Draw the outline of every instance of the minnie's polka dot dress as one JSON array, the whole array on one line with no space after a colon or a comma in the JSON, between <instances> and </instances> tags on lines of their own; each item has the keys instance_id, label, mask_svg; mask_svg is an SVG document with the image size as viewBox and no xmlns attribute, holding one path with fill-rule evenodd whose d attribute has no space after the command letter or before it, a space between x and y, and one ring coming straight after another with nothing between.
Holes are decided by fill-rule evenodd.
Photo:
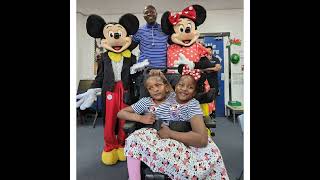
<instances>
[{"instance_id":1,"label":"minnie's polka dot dress","mask_svg":"<svg viewBox=\"0 0 320 180\"><path fill-rule=\"evenodd\" d=\"M170 45L167 50L167 65L168 67L172 67L176 66L174 64L177 60L178 62L179 54L180 53L184 54L186 58L194 62L198 62L200 59L202 57L208 54L208 53L204 46L203 46L199 43L194 43L194 44L188 47L181 46L176 44Z\"/></svg>"}]
</instances>

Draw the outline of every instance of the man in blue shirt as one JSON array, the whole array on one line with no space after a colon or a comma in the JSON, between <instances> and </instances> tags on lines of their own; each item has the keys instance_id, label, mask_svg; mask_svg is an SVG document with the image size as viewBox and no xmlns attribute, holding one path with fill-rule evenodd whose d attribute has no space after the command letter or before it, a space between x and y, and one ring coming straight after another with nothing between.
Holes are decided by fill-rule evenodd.
<instances>
[{"instance_id":1,"label":"man in blue shirt","mask_svg":"<svg viewBox=\"0 0 320 180\"><path fill-rule=\"evenodd\" d=\"M150 67L159 68L166 68L167 58L167 47L168 35L164 34L161 29L161 25L156 22L157 17L157 13L155 7L151 5L147 5L149 6L146 6L143 12L144 16L145 21L146 19L147 24L141 26L137 32L133 37L133 43L132 41L133 46L135 46L139 45L140 54L139 57L138 62L142 62L143 60L148 59L150 64L149 65Z\"/></svg>"},{"instance_id":2,"label":"man in blue shirt","mask_svg":"<svg viewBox=\"0 0 320 180\"><path fill-rule=\"evenodd\" d=\"M163 69L167 67L167 49L168 35L162 32L161 26L156 21L157 17L157 13L155 7L151 5L149 5L144 8L143 13L144 18L148 24L142 25L134 36L133 34L132 43L132 47L139 45L140 55L139 53L138 63L148 59L149 63L148 67L158 69ZM145 89L143 85L144 76L143 72L138 72L135 85L136 85L135 89L139 89L140 98L148 96L148 92ZM170 81L170 78L167 79Z\"/></svg>"}]
</instances>

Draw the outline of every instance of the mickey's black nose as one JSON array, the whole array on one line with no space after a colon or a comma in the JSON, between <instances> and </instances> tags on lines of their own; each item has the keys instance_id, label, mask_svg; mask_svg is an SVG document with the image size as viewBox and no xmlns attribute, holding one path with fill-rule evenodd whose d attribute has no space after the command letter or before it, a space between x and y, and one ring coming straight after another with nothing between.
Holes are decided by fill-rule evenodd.
<instances>
[{"instance_id":1,"label":"mickey's black nose","mask_svg":"<svg viewBox=\"0 0 320 180\"><path fill-rule=\"evenodd\" d=\"M120 35L119 33L114 33L114 37L115 39L119 39Z\"/></svg>"}]
</instances>

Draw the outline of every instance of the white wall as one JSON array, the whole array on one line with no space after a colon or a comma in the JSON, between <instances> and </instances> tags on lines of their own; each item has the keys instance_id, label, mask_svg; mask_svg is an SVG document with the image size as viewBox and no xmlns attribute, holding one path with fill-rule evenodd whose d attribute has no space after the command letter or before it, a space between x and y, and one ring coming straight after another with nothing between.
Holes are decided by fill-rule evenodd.
<instances>
[{"instance_id":1,"label":"white wall","mask_svg":"<svg viewBox=\"0 0 320 180\"><path fill-rule=\"evenodd\" d=\"M201 25L198 28L201 33L228 32L232 33L231 34L231 38L235 37L243 41L243 9L233 9L229 10L221 10L207 11L207 18L205 22ZM93 67L94 57L94 39L87 34L85 25L87 17L77 13L77 52L78 57L77 58L78 67L77 76L77 82L81 79L93 79L94 77ZM242 84L232 85L232 100L238 100L243 102L243 82ZM101 15L107 22L112 21L117 22L121 15ZM238 72L242 60L240 60L240 63L236 65L232 64L231 69L232 72ZM134 14L139 18L140 25L145 24L145 21L142 14ZM159 13L157 19L158 23L160 23L162 13ZM137 55L138 51L137 47L132 54ZM243 45L239 48L243 49ZM227 72L225 69L225 73Z\"/></svg>"},{"instance_id":2,"label":"white wall","mask_svg":"<svg viewBox=\"0 0 320 180\"><path fill-rule=\"evenodd\" d=\"M230 10L223 10L207 11L207 18L205 22L198 28L201 33L226 32L230 32L231 38L239 38L243 43L243 28L244 30L243 23L243 9L234 9ZM241 70L241 66L243 63L243 59L240 59L240 62L236 65L231 63L231 90L232 88L231 97L233 101L239 100L237 101L243 102L243 75ZM231 50L231 54L235 52L243 52L243 45L240 46L236 48L232 46ZM225 95L229 92L228 89L229 84L227 79L225 79ZM225 78L228 78L228 69L225 69ZM225 68L228 68L228 61L225 61ZM227 49L225 52L225 59L227 59L227 53ZM230 100L228 96L225 96L226 101Z\"/></svg>"},{"instance_id":3,"label":"white wall","mask_svg":"<svg viewBox=\"0 0 320 180\"><path fill-rule=\"evenodd\" d=\"M79 13L77 13L77 43L77 47L76 51L77 55L76 57L77 65L77 73L76 78L77 84L78 86L79 80L88 79L94 79L94 38L90 37L87 33L86 28L86 24L87 16L85 16Z\"/></svg>"}]
</instances>

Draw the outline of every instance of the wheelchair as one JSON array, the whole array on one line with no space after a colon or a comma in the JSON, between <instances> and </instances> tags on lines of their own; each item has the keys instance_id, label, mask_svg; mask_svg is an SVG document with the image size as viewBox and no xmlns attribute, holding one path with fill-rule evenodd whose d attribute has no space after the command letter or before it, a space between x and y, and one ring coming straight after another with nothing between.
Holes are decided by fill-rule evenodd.
<instances>
[{"instance_id":1,"label":"wheelchair","mask_svg":"<svg viewBox=\"0 0 320 180\"><path fill-rule=\"evenodd\" d=\"M202 83L200 79L198 83L200 85L199 90L195 97L199 102L200 104L209 103L213 101L215 97L215 90L216 89L212 88L207 92L204 91L204 80L206 79L204 76ZM149 167L142 162L141 163L141 180L164 180L171 179L167 175L160 173L151 171ZM154 128L158 130L161 124L161 121L157 120L154 124L150 125L146 125L141 123L128 120L127 119L123 128L125 132L128 135L141 128L150 127ZM160 69L168 80L174 90L176 84L180 78L180 74L176 73L167 73L169 69L174 70L179 68L163 68L165 69ZM169 125L170 129L172 129L176 131L185 132L191 131L191 124L188 122L170 122ZM212 137L216 134L210 129L216 128L216 124L214 119L209 116L204 116L203 119L208 131L208 135ZM140 89L138 88L144 88L143 81L134 79L134 90L133 90L135 102L138 100ZM157 69L150 67L145 69L140 73L143 73L143 78L147 75L151 69ZM131 102L132 104L134 103L132 100Z\"/></svg>"}]
</instances>

